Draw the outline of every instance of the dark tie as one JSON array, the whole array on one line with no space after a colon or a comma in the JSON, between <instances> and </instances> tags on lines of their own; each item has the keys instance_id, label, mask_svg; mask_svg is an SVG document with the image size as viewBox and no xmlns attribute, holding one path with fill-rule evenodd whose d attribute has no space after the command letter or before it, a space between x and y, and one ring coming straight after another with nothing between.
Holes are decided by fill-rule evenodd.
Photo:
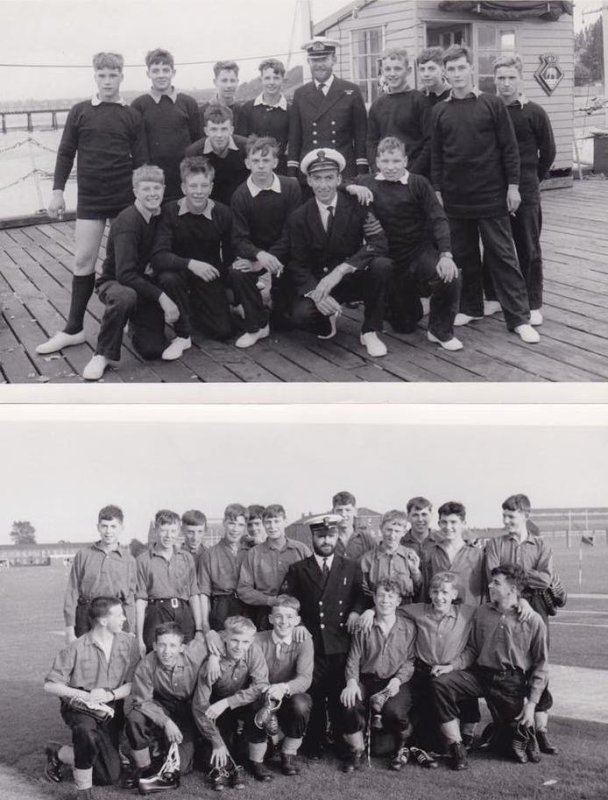
<instances>
[{"instance_id":1,"label":"dark tie","mask_svg":"<svg viewBox=\"0 0 608 800\"><path fill-rule=\"evenodd\" d=\"M334 220L334 209L332 205L327 208L328 213L326 225L326 229L327 237L330 238L332 232Z\"/></svg>"},{"instance_id":2,"label":"dark tie","mask_svg":"<svg viewBox=\"0 0 608 800\"><path fill-rule=\"evenodd\" d=\"M329 575L328 559L327 558L323 558L323 563L322 572L324 580L326 581Z\"/></svg>"},{"instance_id":3,"label":"dark tie","mask_svg":"<svg viewBox=\"0 0 608 800\"><path fill-rule=\"evenodd\" d=\"M320 83L317 88L322 100L325 96L325 95L323 91L326 85L325 83Z\"/></svg>"}]
</instances>

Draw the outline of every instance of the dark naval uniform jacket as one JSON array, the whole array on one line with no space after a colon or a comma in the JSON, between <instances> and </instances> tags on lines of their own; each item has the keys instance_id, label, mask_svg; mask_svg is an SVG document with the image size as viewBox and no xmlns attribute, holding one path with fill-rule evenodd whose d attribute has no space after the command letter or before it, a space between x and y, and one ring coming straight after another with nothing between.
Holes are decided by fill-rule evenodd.
<instances>
[{"instance_id":1,"label":"dark naval uniform jacket","mask_svg":"<svg viewBox=\"0 0 608 800\"><path fill-rule=\"evenodd\" d=\"M343 155L346 161L345 176L352 176L362 172L367 172L368 163L366 154L367 114L360 90L356 84L335 77L325 97L317 88L313 80L298 88L294 93L289 130L288 153L288 168L297 168L303 157L313 149L324 147L335 149Z\"/></svg>"},{"instance_id":2,"label":"dark naval uniform jacket","mask_svg":"<svg viewBox=\"0 0 608 800\"><path fill-rule=\"evenodd\" d=\"M347 655L351 639L346 627L349 614L353 612L362 613L365 609L362 585L362 573L358 563L335 554L326 583L314 555L293 564L289 567L281 591L296 597L301 603L300 615L302 623L311 633L316 655Z\"/></svg>"},{"instance_id":3,"label":"dark naval uniform jacket","mask_svg":"<svg viewBox=\"0 0 608 800\"><path fill-rule=\"evenodd\" d=\"M370 208L361 206L354 197L338 191L334 220L330 236L325 232L316 199L313 197L293 212L289 219L289 236L291 253L286 272L298 296L303 296L315 288L319 280L339 264L346 262L357 269L365 269L376 256L388 257L388 243L380 225Z\"/></svg>"}]
</instances>

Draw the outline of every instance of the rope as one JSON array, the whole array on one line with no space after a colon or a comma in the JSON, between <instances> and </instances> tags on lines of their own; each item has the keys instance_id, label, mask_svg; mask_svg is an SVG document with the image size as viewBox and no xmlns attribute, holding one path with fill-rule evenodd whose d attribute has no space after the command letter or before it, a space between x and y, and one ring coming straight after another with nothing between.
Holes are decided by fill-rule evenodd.
<instances>
[{"instance_id":1,"label":"rope","mask_svg":"<svg viewBox=\"0 0 608 800\"><path fill-rule=\"evenodd\" d=\"M55 154L57 153L57 151L43 144L37 140L29 136L25 139L21 140L14 144L1 149L0 150L0 155L5 153L16 149L25 145L29 143L33 144L39 148Z\"/></svg>"},{"instance_id":2,"label":"rope","mask_svg":"<svg viewBox=\"0 0 608 800\"><path fill-rule=\"evenodd\" d=\"M39 169L34 169L8 184L0 186L0 191L3 191L12 187L20 183L33 176L38 175L44 179L52 178L53 173L45 170Z\"/></svg>"}]
</instances>

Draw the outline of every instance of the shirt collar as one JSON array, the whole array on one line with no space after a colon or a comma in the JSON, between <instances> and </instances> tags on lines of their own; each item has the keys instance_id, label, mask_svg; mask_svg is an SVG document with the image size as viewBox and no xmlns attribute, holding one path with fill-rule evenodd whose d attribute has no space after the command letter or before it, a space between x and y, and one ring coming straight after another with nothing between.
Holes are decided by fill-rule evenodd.
<instances>
[{"instance_id":1,"label":"shirt collar","mask_svg":"<svg viewBox=\"0 0 608 800\"><path fill-rule=\"evenodd\" d=\"M293 639L293 632L289 639L280 639L275 633L272 629L271 636L272 641L275 645L282 645L291 646Z\"/></svg>"},{"instance_id":2,"label":"shirt collar","mask_svg":"<svg viewBox=\"0 0 608 800\"><path fill-rule=\"evenodd\" d=\"M214 152L209 137L206 137L204 142L203 149L203 155L207 155ZM234 140L232 135L229 140L228 150L238 150L239 149Z\"/></svg>"},{"instance_id":3,"label":"shirt collar","mask_svg":"<svg viewBox=\"0 0 608 800\"><path fill-rule=\"evenodd\" d=\"M330 77L327 81L323 81L326 92L330 89L335 77L332 72L332 74ZM321 82L316 80L317 79L313 79L314 81L315 86L318 90Z\"/></svg>"},{"instance_id":4,"label":"shirt collar","mask_svg":"<svg viewBox=\"0 0 608 800\"><path fill-rule=\"evenodd\" d=\"M315 200L323 219L324 215L328 214L328 210L331 206L333 208L335 213L337 205L338 199L337 194L331 204L328 205L322 204L316 197ZM353 533L355 532L353 529Z\"/></svg>"},{"instance_id":5,"label":"shirt collar","mask_svg":"<svg viewBox=\"0 0 608 800\"><path fill-rule=\"evenodd\" d=\"M329 569L331 569L334 557L334 553L330 556L326 557L321 556L314 552L314 557L318 565L321 570L323 569L323 563L325 559L327 564Z\"/></svg>"},{"instance_id":6,"label":"shirt collar","mask_svg":"<svg viewBox=\"0 0 608 800\"><path fill-rule=\"evenodd\" d=\"M96 549L105 554L108 554L114 552L118 554L118 555L122 557L122 553L121 552L118 543L112 550L108 551L105 550L102 545L101 540L99 540L92 545L92 549Z\"/></svg>"},{"instance_id":7,"label":"shirt collar","mask_svg":"<svg viewBox=\"0 0 608 800\"><path fill-rule=\"evenodd\" d=\"M136 199L134 204L136 208L141 215L147 223L150 223L152 217L159 216L161 213L160 207L153 212L150 212L148 209L144 208L138 199Z\"/></svg>"},{"instance_id":8,"label":"shirt collar","mask_svg":"<svg viewBox=\"0 0 608 800\"><path fill-rule=\"evenodd\" d=\"M509 105L518 105L518 104L523 108L526 104L530 102L529 100L523 92L520 92L516 101Z\"/></svg>"},{"instance_id":9,"label":"shirt collar","mask_svg":"<svg viewBox=\"0 0 608 800\"><path fill-rule=\"evenodd\" d=\"M269 108L279 108L285 111L287 110L287 101L284 95L282 93L277 104L271 105L265 102L263 98L263 93L260 93L255 99L253 103L254 107L255 106L263 105Z\"/></svg>"},{"instance_id":10,"label":"shirt collar","mask_svg":"<svg viewBox=\"0 0 608 800\"><path fill-rule=\"evenodd\" d=\"M150 89L149 93L152 98L156 104L160 103L162 97L167 96L174 104L177 99L177 90L172 85L170 91L166 93L162 93L157 90L153 87Z\"/></svg>"},{"instance_id":11,"label":"shirt collar","mask_svg":"<svg viewBox=\"0 0 608 800\"><path fill-rule=\"evenodd\" d=\"M452 604L445 615L442 615L442 617L455 618L457 615L457 607L453 604ZM431 615L437 616L439 612L435 609L432 604L429 604L430 610Z\"/></svg>"},{"instance_id":12,"label":"shirt collar","mask_svg":"<svg viewBox=\"0 0 608 800\"><path fill-rule=\"evenodd\" d=\"M254 198L263 191L271 191L275 192L280 195L281 189L280 181L277 175L273 173L274 176L272 184L268 187L264 189L257 186L254 182L251 176L249 176L246 182L250 193L253 198Z\"/></svg>"},{"instance_id":13,"label":"shirt collar","mask_svg":"<svg viewBox=\"0 0 608 800\"><path fill-rule=\"evenodd\" d=\"M95 107L103 103L101 102L108 102L112 104L117 104L126 107L127 103L121 95L117 100L113 101L103 101L96 95L94 95L91 100L91 104Z\"/></svg>"},{"instance_id":14,"label":"shirt collar","mask_svg":"<svg viewBox=\"0 0 608 800\"><path fill-rule=\"evenodd\" d=\"M423 94L428 97L432 94L439 96L447 91L451 91L451 85L445 80L440 91L436 92L431 92L426 86L422 90Z\"/></svg>"},{"instance_id":15,"label":"shirt collar","mask_svg":"<svg viewBox=\"0 0 608 800\"><path fill-rule=\"evenodd\" d=\"M189 213L195 216L203 216L212 221L213 217L212 216L213 209L215 205L214 201L210 198L208 198L207 203L204 210L200 211L194 211L189 208L187 198L183 197L178 200L178 217Z\"/></svg>"},{"instance_id":16,"label":"shirt collar","mask_svg":"<svg viewBox=\"0 0 608 800\"><path fill-rule=\"evenodd\" d=\"M475 98L479 98L482 92L479 88L474 86L468 94L463 98L455 98L453 93L453 89L450 89L450 93L446 99L448 101L455 99L468 99L472 94Z\"/></svg>"},{"instance_id":17,"label":"shirt collar","mask_svg":"<svg viewBox=\"0 0 608 800\"><path fill-rule=\"evenodd\" d=\"M397 181L390 181L385 178L380 172L375 175L375 180L388 182L392 183L396 183L398 182L404 185L408 185L409 175L409 171L406 170L404 175Z\"/></svg>"}]
</instances>

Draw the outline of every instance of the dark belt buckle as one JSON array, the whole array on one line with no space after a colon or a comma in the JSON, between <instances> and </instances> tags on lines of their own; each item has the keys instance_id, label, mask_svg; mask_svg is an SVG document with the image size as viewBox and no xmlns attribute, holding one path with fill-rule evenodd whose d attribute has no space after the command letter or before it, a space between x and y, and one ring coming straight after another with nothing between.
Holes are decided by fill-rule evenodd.
<instances>
[{"instance_id":1,"label":"dark belt buckle","mask_svg":"<svg viewBox=\"0 0 608 800\"><path fill-rule=\"evenodd\" d=\"M179 606L179 600L176 598L171 598L171 607L175 609L177 609Z\"/></svg>"}]
</instances>

